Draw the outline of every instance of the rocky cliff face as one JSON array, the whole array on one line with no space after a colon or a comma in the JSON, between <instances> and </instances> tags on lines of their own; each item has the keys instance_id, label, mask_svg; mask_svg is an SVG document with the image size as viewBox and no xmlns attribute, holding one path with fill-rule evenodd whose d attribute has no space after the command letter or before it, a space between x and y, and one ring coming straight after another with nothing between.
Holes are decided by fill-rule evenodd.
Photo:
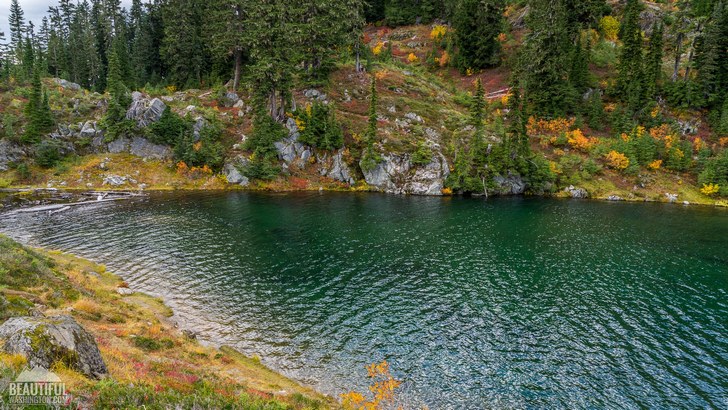
<instances>
[{"instance_id":1,"label":"rocky cliff face","mask_svg":"<svg viewBox=\"0 0 728 410\"><path fill-rule=\"evenodd\" d=\"M424 166L415 166L412 162L410 154L382 154L382 159L373 169L364 171L364 176L367 184L383 192L398 194L433 195L442 195L445 181L450 173L449 166L445 157L439 153L435 153L430 162Z\"/></svg>"}]
</instances>

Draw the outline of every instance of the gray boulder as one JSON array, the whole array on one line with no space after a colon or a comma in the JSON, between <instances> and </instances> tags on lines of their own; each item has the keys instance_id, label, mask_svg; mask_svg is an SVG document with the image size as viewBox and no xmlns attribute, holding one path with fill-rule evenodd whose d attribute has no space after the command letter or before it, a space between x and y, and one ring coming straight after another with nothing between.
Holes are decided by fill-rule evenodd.
<instances>
[{"instance_id":1,"label":"gray boulder","mask_svg":"<svg viewBox=\"0 0 728 410\"><path fill-rule=\"evenodd\" d=\"M89 378L99 379L109 373L93 337L70 316L61 315L49 317L18 317L10 318L0 326L0 338L5 341L3 348L5 352L12 354L20 354L27 357L29 367L41 367L49 370L55 362L62 361Z\"/></svg>"},{"instance_id":2,"label":"gray boulder","mask_svg":"<svg viewBox=\"0 0 728 410\"><path fill-rule=\"evenodd\" d=\"M24 158L26 154L25 153L21 146L6 139L2 139L0 142L0 171L5 171L9 169L10 164L18 162Z\"/></svg>"},{"instance_id":3,"label":"gray boulder","mask_svg":"<svg viewBox=\"0 0 728 410\"><path fill-rule=\"evenodd\" d=\"M173 152L170 146L155 144L145 138L139 137L133 137L129 146L129 152L133 155L147 159L156 159L165 160L173 157Z\"/></svg>"},{"instance_id":4,"label":"gray boulder","mask_svg":"<svg viewBox=\"0 0 728 410\"><path fill-rule=\"evenodd\" d=\"M336 180L350 184L354 184L356 182L347 164L343 158L344 149L341 149L334 154L330 159L324 156L318 160L322 164L320 170L320 175Z\"/></svg>"},{"instance_id":5,"label":"gray boulder","mask_svg":"<svg viewBox=\"0 0 728 410\"><path fill-rule=\"evenodd\" d=\"M241 156L236 157L226 161L223 167L222 173L226 178L229 183L234 184L238 184L242 186L246 186L249 185L249 179L242 174L241 169L247 165L249 161L245 158Z\"/></svg>"},{"instance_id":6,"label":"gray boulder","mask_svg":"<svg viewBox=\"0 0 728 410\"><path fill-rule=\"evenodd\" d=\"M108 143L108 152L113 153L128 153L146 159L156 159L165 160L173 157L173 152L171 148L165 145L154 144L145 138L141 137L126 138L122 137Z\"/></svg>"},{"instance_id":7,"label":"gray boulder","mask_svg":"<svg viewBox=\"0 0 728 410\"><path fill-rule=\"evenodd\" d=\"M572 198L579 199L583 199L588 198L588 192L583 188L579 188L575 187L572 185L568 186L570 187L565 188L565 192L567 192Z\"/></svg>"},{"instance_id":8,"label":"gray boulder","mask_svg":"<svg viewBox=\"0 0 728 410\"><path fill-rule=\"evenodd\" d=\"M79 84L68 81L64 79L58 78L54 78L53 80L56 84L65 89L74 90L72 91L77 91L81 90L81 86Z\"/></svg>"},{"instance_id":9,"label":"gray boulder","mask_svg":"<svg viewBox=\"0 0 728 410\"><path fill-rule=\"evenodd\" d=\"M126 114L126 118L135 121L139 127L146 127L159 120L167 107L163 101L157 98L151 99L136 96L139 98L133 101Z\"/></svg>"},{"instance_id":10,"label":"gray boulder","mask_svg":"<svg viewBox=\"0 0 728 410\"><path fill-rule=\"evenodd\" d=\"M221 101L225 107L232 107L240 101L240 98L237 93L233 92L226 92L224 96Z\"/></svg>"},{"instance_id":11,"label":"gray boulder","mask_svg":"<svg viewBox=\"0 0 728 410\"><path fill-rule=\"evenodd\" d=\"M116 187L116 186L120 186L128 183L128 178L123 176L113 175L106 175L103 181L103 185L108 185Z\"/></svg>"},{"instance_id":12,"label":"gray boulder","mask_svg":"<svg viewBox=\"0 0 728 410\"><path fill-rule=\"evenodd\" d=\"M624 199L617 195L610 195L606 198L607 200L608 201L623 201Z\"/></svg>"},{"instance_id":13,"label":"gray boulder","mask_svg":"<svg viewBox=\"0 0 728 410\"><path fill-rule=\"evenodd\" d=\"M298 140L300 134L297 126L294 120L289 118L286 125L289 131L288 137L274 143L278 153L278 157L287 165L291 164L295 160L303 154L306 149Z\"/></svg>"},{"instance_id":14,"label":"gray boulder","mask_svg":"<svg viewBox=\"0 0 728 410\"><path fill-rule=\"evenodd\" d=\"M428 164L423 167L415 167L409 154L382 154L382 160L372 169L363 171L366 182L371 186L381 191L398 194L433 195L441 195L445 180L449 175L449 167L445 158L442 154L436 153Z\"/></svg>"},{"instance_id":15,"label":"gray boulder","mask_svg":"<svg viewBox=\"0 0 728 410\"><path fill-rule=\"evenodd\" d=\"M495 194L502 195L521 195L525 192L527 185L523 180L520 175L514 174L509 174L505 176L497 175L492 179L496 186Z\"/></svg>"},{"instance_id":16,"label":"gray boulder","mask_svg":"<svg viewBox=\"0 0 728 410\"><path fill-rule=\"evenodd\" d=\"M118 138L108 144L108 152L116 154L125 152L129 152L130 142L129 138L121 137L123 138Z\"/></svg>"}]
</instances>

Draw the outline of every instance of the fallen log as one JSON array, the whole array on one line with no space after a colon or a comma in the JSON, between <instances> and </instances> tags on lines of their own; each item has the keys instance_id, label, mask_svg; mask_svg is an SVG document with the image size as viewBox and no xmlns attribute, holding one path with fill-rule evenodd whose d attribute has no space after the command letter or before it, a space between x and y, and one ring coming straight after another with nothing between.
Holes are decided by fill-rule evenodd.
<instances>
[{"instance_id":1,"label":"fallen log","mask_svg":"<svg viewBox=\"0 0 728 410\"><path fill-rule=\"evenodd\" d=\"M130 199L133 197L120 197L118 198L109 198L105 199L97 200L74 202L59 204L38 206L29 208L23 208L15 210L15 212L22 213L38 212L49 211L53 211L60 212L62 208L73 206L82 205L89 205L107 202Z\"/></svg>"}]
</instances>

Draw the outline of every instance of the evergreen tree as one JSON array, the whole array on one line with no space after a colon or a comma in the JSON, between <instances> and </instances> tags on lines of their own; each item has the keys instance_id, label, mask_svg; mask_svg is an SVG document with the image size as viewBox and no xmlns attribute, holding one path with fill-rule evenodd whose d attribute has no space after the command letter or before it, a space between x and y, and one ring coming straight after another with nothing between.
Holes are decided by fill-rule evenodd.
<instances>
[{"instance_id":1,"label":"evergreen tree","mask_svg":"<svg viewBox=\"0 0 728 410\"><path fill-rule=\"evenodd\" d=\"M207 31L206 33L210 40L210 48L213 56L221 60L225 60L232 56L233 64L233 71L232 75L233 85L233 90L237 90L240 84L242 74L244 54L245 9L246 3L242 0L215 0L210 2L209 22L206 23Z\"/></svg>"},{"instance_id":2,"label":"evergreen tree","mask_svg":"<svg viewBox=\"0 0 728 410\"><path fill-rule=\"evenodd\" d=\"M118 136L120 130L118 126L124 121L126 113L126 108L130 102L127 90L123 82L118 55L113 47L110 51L108 58L109 63L108 68L108 74L106 83L109 96L108 108L104 118L104 123L109 130L110 134L114 137Z\"/></svg>"},{"instance_id":3,"label":"evergreen tree","mask_svg":"<svg viewBox=\"0 0 728 410\"><path fill-rule=\"evenodd\" d=\"M561 116L573 111L575 102L573 88L568 81L571 64L570 56L573 49L573 41L570 36L571 32L566 26L566 12L561 0L556 0L547 2L534 0L530 3L531 11L527 20L527 25L530 30L526 37L519 56L518 76L523 85L524 99L530 109L535 113L542 116Z\"/></svg>"},{"instance_id":4,"label":"evergreen tree","mask_svg":"<svg viewBox=\"0 0 728 410\"><path fill-rule=\"evenodd\" d=\"M483 129L485 115L484 111L485 107L485 103L484 90L480 78L477 78L475 82L476 87L471 104L470 111L471 119L471 123L475 128L477 133L481 133Z\"/></svg>"},{"instance_id":5,"label":"evergreen tree","mask_svg":"<svg viewBox=\"0 0 728 410\"><path fill-rule=\"evenodd\" d=\"M697 80L700 85L707 104L719 107L722 100L726 95L726 89L728 85L728 41L728 11L723 2L719 1L715 4L711 19L701 39L700 46L697 52L696 63L698 71Z\"/></svg>"},{"instance_id":6,"label":"evergreen tree","mask_svg":"<svg viewBox=\"0 0 728 410\"><path fill-rule=\"evenodd\" d=\"M645 93L643 66L642 34L639 22L641 7L639 0L628 0L620 28L619 37L623 44L619 57L617 68L618 72L616 87L618 93L628 105L631 111L635 112L643 106Z\"/></svg>"},{"instance_id":7,"label":"evergreen tree","mask_svg":"<svg viewBox=\"0 0 728 410\"><path fill-rule=\"evenodd\" d=\"M246 42L249 46L252 63L249 68L252 83L256 91L267 103L269 114L277 121L283 121L286 117L286 112L291 103L291 90L294 72L301 59L304 37L299 34L302 8L301 4L291 3L282 0L262 0L250 5L246 18Z\"/></svg>"},{"instance_id":8,"label":"evergreen tree","mask_svg":"<svg viewBox=\"0 0 728 410\"><path fill-rule=\"evenodd\" d=\"M24 111L27 123L24 133L22 137L22 141L28 143L40 143L41 135L53 126L54 121L50 109L47 96L43 90L39 70L34 70L31 83L31 91Z\"/></svg>"},{"instance_id":9,"label":"evergreen tree","mask_svg":"<svg viewBox=\"0 0 728 410\"><path fill-rule=\"evenodd\" d=\"M571 67L568 80L575 91L577 96L581 95L589 85L589 59L590 51L588 47L585 49L582 45L581 39L577 39L576 43L573 48Z\"/></svg>"},{"instance_id":10,"label":"evergreen tree","mask_svg":"<svg viewBox=\"0 0 728 410\"><path fill-rule=\"evenodd\" d=\"M368 117L367 128L364 135L364 141L365 145L360 165L364 171L368 171L374 169L380 160L380 156L376 151L374 145L377 138L377 125L378 121L377 110L378 98L376 84L376 76L372 75L370 90L370 99L368 111Z\"/></svg>"},{"instance_id":11,"label":"evergreen tree","mask_svg":"<svg viewBox=\"0 0 728 410\"><path fill-rule=\"evenodd\" d=\"M522 94L519 83L515 80L510 87L510 95L508 103L508 107L509 111L508 116L510 121L506 133L506 140L504 143L511 158L515 156L526 156L530 151L526 126L527 120Z\"/></svg>"},{"instance_id":12,"label":"evergreen tree","mask_svg":"<svg viewBox=\"0 0 728 410\"><path fill-rule=\"evenodd\" d=\"M663 24L657 24L650 38L650 42L648 51L645 62L644 71L644 76L645 96L649 99L654 98L658 88L658 83L662 77L663 40Z\"/></svg>"},{"instance_id":13,"label":"evergreen tree","mask_svg":"<svg viewBox=\"0 0 728 410\"><path fill-rule=\"evenodd\" d=\"M16 51L16 55L17 57L23 47L23 43L25 24L24 13L17 0L11 0L9 20L10 34L10 42L12 49Z\"/></svg>"},{"instance_id":14,"label":"evergreen tree","mask_svg":"<svg viewBox=\"0 0 728 410\"><path fill-rule=\"evenodd\" d=\"M499 64L500 44L497 38L504 28L503 16L504 2L500 0L460 0L453 19L454 39L457 52L454 62L456 67L463 73L468 69L481 69Z\"/></svg>"},{"instance_id":15,"label":"evergreen tree","mask_svg":"<svg viewBox=\"0 0 728 410\"><path fill-rule=\"evenodd\" d=\"M205 63L207 59L206 44L203 34L203 20L207 2L202 0L180 0L175 2L166 3L163 10L164 37L161 52L166 63L169 77L172 82L178 86L193 85L200 84L205 70ZM185 30L179 30L182 26Z\"/></svg>"}]
</instances>

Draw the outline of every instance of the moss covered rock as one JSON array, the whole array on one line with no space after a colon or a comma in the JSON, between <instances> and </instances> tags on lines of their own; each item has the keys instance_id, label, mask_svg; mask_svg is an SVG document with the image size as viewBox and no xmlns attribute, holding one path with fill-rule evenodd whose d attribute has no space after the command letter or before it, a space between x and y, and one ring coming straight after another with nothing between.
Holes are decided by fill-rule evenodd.
<instances>
[{"instance_id":1,"label":"moss covered rock","mask_svg":"<svg viewBox=\"0 0 728 410\"><path fill-rule=\"evenodd\" d=\"M27 358L28 364L32 367L38 366L49 369L57 362L61 362L85 375L90 378L99 379L107 374L107 369L94 339L91 335L70 316L61 315L49 317L18 317L10 318L0 326L0 339L4 340L3 351L12 354L22 354Z\"/></svg>"}]
</instances>

